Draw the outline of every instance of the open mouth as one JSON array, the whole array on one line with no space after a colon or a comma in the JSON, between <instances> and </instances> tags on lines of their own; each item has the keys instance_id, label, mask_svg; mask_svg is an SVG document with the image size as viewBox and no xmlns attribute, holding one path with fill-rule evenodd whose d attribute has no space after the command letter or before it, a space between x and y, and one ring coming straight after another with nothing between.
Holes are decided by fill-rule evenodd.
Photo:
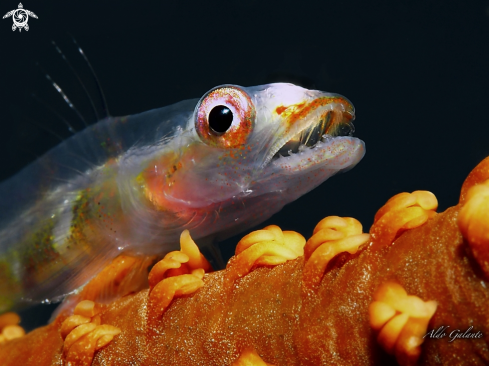
<instances>
[{"instance_id":1,"label":"open mouth","mask_svg":"<svg viewBox=\"0 0 489 366\"><path fill-rule=\"evenodd\" d=\"M323 113L319 118L317 123L313 123L295 135L279 149L273 158L277 158L281 156L287 156L304 150L307 148L314 148L320 141L324 142L333 137L344 136L352 136L355 130L353 123L355 117L353 107L349 105L351 107L344 111L340 108L334 108Z\"/></svg>"}]
</instances>

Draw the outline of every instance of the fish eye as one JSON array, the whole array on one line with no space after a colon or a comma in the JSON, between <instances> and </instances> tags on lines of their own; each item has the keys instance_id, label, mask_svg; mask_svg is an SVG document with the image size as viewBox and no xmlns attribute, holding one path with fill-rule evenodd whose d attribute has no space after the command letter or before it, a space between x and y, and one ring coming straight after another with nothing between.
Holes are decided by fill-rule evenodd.
<instances>
[{"instance_id":1,"label":"fish eye","mask_svg":"<svg viewBox=\"0 0 489 366\"><path fill-rule=\"evenodd\" d=\"M208 145L226 148L234 148L245 144L253 129L255 117L255 109L252 100L246 92L237 86L225 85L212 89L204 95L196 106L195 114L195 128L201 140Z\"/></svg>"},{"instance_id":2,"label":"fish eye","mask_svg":"<svg viewBox=\"0 0 489 366\"><path fill-rule=\"evenodd\" d=\"M225 106L220 105L213 108L209 114L208 119L209 126L211 130L215 132L216 134L220 134L224 133L228 130L232 123L233 119L233 114L231 110Z\"/></svg>"}]
</instances>

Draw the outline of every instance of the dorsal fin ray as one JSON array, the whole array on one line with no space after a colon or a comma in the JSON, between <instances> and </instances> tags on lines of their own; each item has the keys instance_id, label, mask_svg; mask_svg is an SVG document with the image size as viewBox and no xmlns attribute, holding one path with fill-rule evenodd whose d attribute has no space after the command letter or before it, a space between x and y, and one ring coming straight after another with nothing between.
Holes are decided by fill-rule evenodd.
<instances>
[{"instance_id":1,"label":"dorsal fin ray","mask_svg":"<svg viewBox=\"0 0 489 366\"><path fill-rule=\"evenodd\" d=\"M73 73L88 99L90 103L93 112L97 121L103 118L108 117L106 115L102 116L99 115L95 106L94 102L87 89L84 82L83 81L80 77L78 73L64 54L54 41L51 41L51 42L55 49L65 62Z\"/></svg>"},{"instance_id":2,"label":"dorsal fin ray","mask_svg":"<svg viewBox=\"0 0 489 366\"><path fill-rule=\"evenodd\" d=\"M96 88L96 92L91 94L87 86L86 79L82 78L77 70L67 56L55 42L51 41L57 53L65 63L77 81L76 85L82 89L84 94L90 105L91 113L87 115L86 111L82 112L76 105L74 101L69 97L63 86L55 81L53 76L49 73L39 63L35 63L40 69L43 75L62 98L66 104L83 124L84 127L109 117L108 109L106 99L101 87L98 77L96 75L92 66L84 52L72 35L70 35L72 41L76 48L76 50L81 56L91 75L93 80L93 84L92 88ZM77 133L79 129L75 129L73 124L63 117L38 96L34 95L34 98L50 111L55 114L58 118L62 120L72 134Z\"/></svg>"},{"instance_id":3,"label":"dorsal fin ray","mask_svg":"<svg viewBox=\"0 0 489 366\"><path fill-rule=\"evenodd\" d=\"M76 108L67 95L63 90L42 67L38 62L37 65L41 70L44 74L45 78L49 81L54 88L62 97L66 103L75 113L79 119L83 122L85 126L89 125L86 120L77 108Z\"/></svg>"},{"instance_id":4,"label":"dorsal fin ray","mask_svg":"<svg viewBox=\"0 0 489 366\"><path fill-rule=\"evenodd\" d=\"M95 82L97 89L98 92L101 99L103 111L103 116L102 114L101 118L105 118L110 116L105 96L99 80L91 64L88 59L83 50L79 45L73 36L70 35L74 44L77 47L78 51L83 58L90 70L93 78Z\"/></svg>"}]
</instances>

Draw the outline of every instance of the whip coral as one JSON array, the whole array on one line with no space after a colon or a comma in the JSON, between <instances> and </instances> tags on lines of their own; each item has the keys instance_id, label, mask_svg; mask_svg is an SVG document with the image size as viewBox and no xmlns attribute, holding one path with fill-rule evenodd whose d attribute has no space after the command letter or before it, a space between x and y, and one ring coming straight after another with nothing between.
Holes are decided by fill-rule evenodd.
<instances>
[{"instance_id":1,"label":"whip coral","mask_svg":"<svg viewBox=\"0 0 489 366\"><path fill-rule=\"evenodd\" d=\"M64 363L102 365L325 365L420 364L424 365L459 364L481 365L489 363L489 292L487 285L486 196L483 182L489 179L489 160L485 160L469 177L463 187L460 204L441 213L435 213L437 202L433 194L425 191L402 193L389 200L378 212L369 234L363 233L360 223L353 218L327 217L318 224L307 242L302 235L272 225L247 235L238 243L235 255L224 270L214 272L194 246L188 233L182 233L182 250L170 253L152 268L148 280L149 288L125 296L106 305L80 303L73 315L63 311L51 324L0 345L1 365L59 365ZM449 339L450 331L475 332L464 339ZM110 326L110 334L90 334L99 327ZM450 329L447 334L434 335L441 328ZM86 358L82 345L94 359Z\"/></svg>"}]
</instances>

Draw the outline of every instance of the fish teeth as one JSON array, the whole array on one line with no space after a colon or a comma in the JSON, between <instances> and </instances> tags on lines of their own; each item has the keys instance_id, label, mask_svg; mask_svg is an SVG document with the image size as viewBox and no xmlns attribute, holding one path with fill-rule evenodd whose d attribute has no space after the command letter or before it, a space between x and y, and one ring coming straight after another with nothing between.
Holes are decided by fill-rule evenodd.
<instances>
[{"instance_id":1,"label":"fish teeth","mask_svg":"<svg viewBox=\"0 0 489 366\"><path fill-rule=\"evenodd\" d=\"M323 136L322 134L321 141L325 142L330 140L334 138L332 136L328 134L324 134Z\"/></svg>"},{"instance_id":2,"label":"fish teeth","mask_svg":"<svg viewBox=\"0 0 489 366\"><path fill-rule=\"evenodd\" d=\"M301 143L297 149L296 153L292 149L288 149L287 152L278 153L277 152L273 158L274 160L277 159L286 158L292 156L299 155L299 156L303 155L305 151L309 149L320 148L324 146L324 144L330 142L334 137L328 134L324 134L314 145L310 146Z\"/></svg>"}]
</instances>

